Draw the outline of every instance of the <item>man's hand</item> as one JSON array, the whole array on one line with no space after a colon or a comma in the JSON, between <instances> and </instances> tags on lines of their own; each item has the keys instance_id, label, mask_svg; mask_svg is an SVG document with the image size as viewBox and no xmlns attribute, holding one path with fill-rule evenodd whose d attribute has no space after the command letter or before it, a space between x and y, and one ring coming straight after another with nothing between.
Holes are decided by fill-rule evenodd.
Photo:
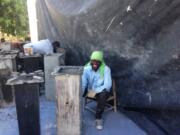
<instances>
[{"instance_id":1,"label":"man's hand","mask_svg":"<svg viewBox=\"0 0 180 135\"><path fill-rule=\"evenodd\" d=\"M92 90L89 90L86 96L91 98L95 98L96 92Z\"/></svg>"}]
</instances>

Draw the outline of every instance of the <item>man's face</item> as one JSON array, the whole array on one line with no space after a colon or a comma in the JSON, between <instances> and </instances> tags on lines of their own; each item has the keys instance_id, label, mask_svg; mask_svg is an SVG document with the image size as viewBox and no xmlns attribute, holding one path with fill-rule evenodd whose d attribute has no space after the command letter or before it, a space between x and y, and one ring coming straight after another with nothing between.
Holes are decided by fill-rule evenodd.
<instances>
[{"instance_id":1,"label":"man's face","mask_svg":"<svg viewBox=\"0 0 180 135\"><path fill-rule=\"evenodd\" d=\"M91 60L91 65L93 70L96 71L97 71L101 64L101 62L96 60Z\"/></svg>"}]
</instances>

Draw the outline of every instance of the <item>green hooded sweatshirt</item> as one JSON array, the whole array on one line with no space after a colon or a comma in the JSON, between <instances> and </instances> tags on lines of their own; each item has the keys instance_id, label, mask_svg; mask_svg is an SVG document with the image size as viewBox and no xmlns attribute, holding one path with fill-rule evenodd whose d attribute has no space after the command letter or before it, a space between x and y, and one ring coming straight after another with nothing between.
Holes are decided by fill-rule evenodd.
<instances>
[{"instance_id":1,"label":"green hooded sweatshirt","mask_svg":"<svg viewBox=\"0 0 180 135\"><path fill-rule=\"evenodd\" d=\"M90 60L96 60L101 62L101 64L99 68L100 75L103 79L104 75L105 63L103 57L103 52L101 51L94 51L91 55ZM85 67L90 65L90 62L88 62L85 66Z\"/></svg>"}]
</instances>

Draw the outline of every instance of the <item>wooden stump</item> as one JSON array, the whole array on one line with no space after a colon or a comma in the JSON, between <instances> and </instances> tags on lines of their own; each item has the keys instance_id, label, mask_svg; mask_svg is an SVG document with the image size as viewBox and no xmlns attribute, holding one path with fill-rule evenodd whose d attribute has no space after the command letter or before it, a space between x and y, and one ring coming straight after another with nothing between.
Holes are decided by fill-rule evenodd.
<instances>
[{"instance_id":1,"label":"wooden stump","mask_svg":"<svg viewBox=\"0 0 180 135\"><path fill-rule=\"evenodd\" d=\"M82 114L81 103L81 75L61 75L55 77L56 83L57 101L57 135L79 135L83 134L81 132L82 122L81 124L82 119L81 114Z\"/></svg>"}]
</instances>

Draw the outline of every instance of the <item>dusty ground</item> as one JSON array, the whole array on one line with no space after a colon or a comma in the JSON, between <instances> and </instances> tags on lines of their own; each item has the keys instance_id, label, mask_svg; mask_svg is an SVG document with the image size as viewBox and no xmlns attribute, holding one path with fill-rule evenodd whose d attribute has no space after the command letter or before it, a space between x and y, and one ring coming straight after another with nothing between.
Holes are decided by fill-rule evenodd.
<instances>
[{"instance_id":1,"label":"dusty ground","mask_svg":"<svg viewBox=\"0 0 180 135\"><path fill-rule=\"evenodd\" d=\"M85 111L83 115L84 119L83 118L83 123L84 135L134 135L146 135L146 133L141 129L132 121L123 114L118 112L115 113L111 111L104 114L104 129L101 131L97 131L95 127L94 118L94 114L90 113L92 112ZM44 135L56 135L56 107L55 102L46 101L43 97L40 101L41 130L41 134ZM4 134L5 135L17 135L19 134L15 107L6 107L0 109L0 135Z\"/></svg>"}]
</instances>

